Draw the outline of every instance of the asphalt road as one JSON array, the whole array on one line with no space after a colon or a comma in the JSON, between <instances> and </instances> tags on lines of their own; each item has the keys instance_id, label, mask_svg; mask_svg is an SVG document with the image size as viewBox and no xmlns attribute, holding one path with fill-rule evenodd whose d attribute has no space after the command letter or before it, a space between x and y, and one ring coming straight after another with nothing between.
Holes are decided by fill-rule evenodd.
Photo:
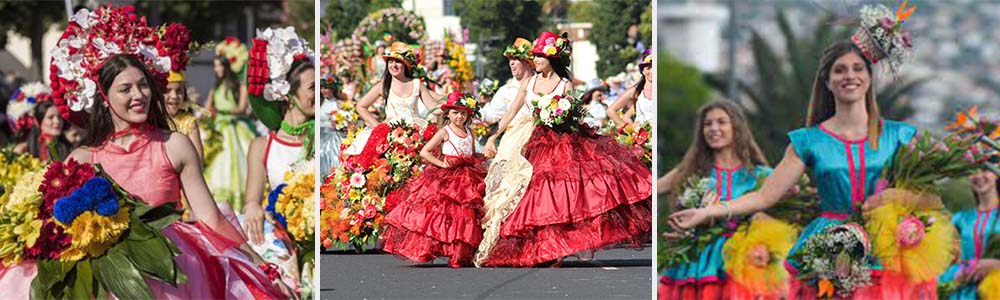
<instances>
[{"instance_id":1,"label":"asphalt road","mask_svg":"<svg viewBox=\"0 0 1000 300\"><path fill-rule=\"evenodd\" d=\"M391 254L356 254L352 252L332 252L321 254L320 299L652 299L652 247L647 247L640 251L629 249L616 249L596 252L595 261L585 262L568 257L560 268L537 267L533 268L448 268L443 257L433 262L421 264L404 261Z\"/></svg>"}]
</instances>

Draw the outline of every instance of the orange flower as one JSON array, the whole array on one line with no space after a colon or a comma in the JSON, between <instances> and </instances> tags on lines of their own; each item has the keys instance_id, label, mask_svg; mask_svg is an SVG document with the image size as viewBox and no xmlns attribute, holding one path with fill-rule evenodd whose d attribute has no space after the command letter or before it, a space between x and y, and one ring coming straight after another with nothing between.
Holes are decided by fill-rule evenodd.
<instances>
[{"instance_id":1,"label":"orange flower","mask_svg":"<svg viewBox=\"0 0 1000 300\"><path fill-rule=\"evenodd\" d=\"M351 227L350 232L351 234L356 236L360 234L360 223L357 224Z\"/></svg>"},{"instance_id":2,"label":"orange flower","mask_svg":"<svg viewBox=\"0 0 1000 300\"><path fill-rule=\"evenodd\" d=\"M833 298L835 290L834 286L833 286L832 282L826 279L819 280L819 289L817 297L822 298Z\"/></svg>"},{"instance_id":3,"label":"orange flower","mask_svg":"<svg viewBox=\"0 0 1000 300\"><path fill-rule=\"evenodd\" d=\"M896 18L897 22L901 22L905 21L908 17L910 17L916 8L916 5L912 6L913 7L906 8L907 4L909 4L905 0L898 8L896 11Z\"/></svg>"},{"instance_id":4,"label":"orange flower","mask_svg":"<svg viewBox=\"0 0 1000 300\"><path fill-rule=\"evenodd\" d=\"M976 122L978 122L978 106L974 105L968 112L958 112L955 121L951 123L946 125L946 130L954 130L960 132L975 130L976 126Z\"/></svg>"},{"instance_id":5,"label":"orange flower","mask_svg":"<svg viewBox=\"0 0 1000 300\"><path fill-rule=\"evenodd\" d=\"M989 134L989 136L991 139L995 139L1000 138L1000 126L997 126L997 127L993 132Z\"/></svg>"}]
</instances>

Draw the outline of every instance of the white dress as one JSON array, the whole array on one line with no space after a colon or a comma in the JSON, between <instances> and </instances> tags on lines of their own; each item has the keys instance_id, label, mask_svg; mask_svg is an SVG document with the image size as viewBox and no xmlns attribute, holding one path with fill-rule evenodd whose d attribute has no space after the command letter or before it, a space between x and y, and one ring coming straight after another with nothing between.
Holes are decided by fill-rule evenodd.
<instances>
[{"instance_id":1,"label":"white dress","mask_svg":"<svg viewBox=\"0 0 1000 300\"><path fill-rule=\"evenodd\" d=\"M412 84L411 93L406 96L398 96L390 89L385 106L386 118L382 123L390 123L398 121L404 121L418 125L422 128L426 127L427 121L421 117L427 110L419 99L421 80L415 79L410 83ZM371 135L373 128L367 128L360 132L356 137L353 143L344 150L344 155L359 155L364 148Z\"/></svg>"},{"instance_id":2,"label":"white dress","mask_svg":"<svg viewBox=\"0 0 1000 300\"><path fill-rule=\"evenodd\" d=\"M655 102L650 98L646 96L644 92L640 92L640 93L636 100L635 105L635 112L634 123L640 124L647 123L651 123L655 117Z\"/></svg>"}]
</instances>

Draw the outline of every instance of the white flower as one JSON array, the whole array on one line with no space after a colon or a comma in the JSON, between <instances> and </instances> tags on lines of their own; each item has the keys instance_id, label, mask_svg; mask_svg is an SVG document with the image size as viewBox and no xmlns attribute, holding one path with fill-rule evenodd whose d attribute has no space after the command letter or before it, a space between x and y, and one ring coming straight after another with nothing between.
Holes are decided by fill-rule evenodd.
<instances>
[{"instance_id":1,"label":"white flower","mask_svg":"<svg viewBox=\"0 0 1000 300\"><path fill-rule=\"evenodd\" d=\"M137 47L138 52L143 56L150 60L160 73L164 73L170 71L171 67L171 62L169 57L165 56L160 56L157 49L151 45L145 44L139 44Z\"/></svg>"},{"instance_id":2,"label":"white flower","mask_svg":"<svg viewBox=\"0 0 1000 300\"><path fill-rule=\"evenodd\" d=\"M67 39L68 41L68 45L73 48L82 48L88 41L88 39L82 36L78 35L72 35Z\"/></svg>"},{"instance_id":3,"label":"white flower","mask_svg":"<svg viewBox=\"0 0 1000 300\"><path fill-rule=\"evenodd\" d=\"M90 110L92 108L97 87L95 82L88 78L80 79L81 86L77 93L77 96L70 100L70 110L75 111Z\"/></svg>"},{"instance_id":4,"label":"white flower","mask_svg":"<svg viewBox=\"0 0 1000 300\"><path fill-rule=\"evenodd\" d=\"M288 94L290 89L290 85L287 81L283 80L274 80L269 83L265 85L264 92L264 98L269 101L276 101L281 100L284 95Z\"/></svg>"},{"instance_id":5,"label":"white flower","mask_svg":"<svg viewBox=\"0 0 1000 300\"><path fill-rule=\"evenodd\" d=\"M536 107L543 108L543 109L548 108L551 104L552 98L547 96L543 97L540 97L538 100L537 98Z\"/></svg>"},{"instance_id":6,"label":"white flower","mask_svg":"<svg viewBox=\"0 0 1000 300\"><path fill-rule=\"evenodd\" d=\"M88 29L92 25L91 18L92 17L91 12L87 9L81 9L69 19L71 20L69 21L78 23L83 29Z\"/></svg>"},{"instance_id":7,"label":"white flower","mask_svg":"<svg viewBox=\"0 0 1000 300\"><path fill-rule=\"evenodd\" d=\"M558 103L558 108L564 110L562 111L567 111L572 107L572 103L566 98L565 97L561 99L560 99Z\"/></svg>"},{"instance_id":8,"label":"white flower","mask_svg":"<svg viewBox=\"0 0 1000 300\"><path fill-rule=\"evenodd\" d=\"M20 89L23 94L27 97L35 97L42 93L49 93L50 91L48 86L40 82L34 82L23 85Z\"/></svg>"},{"instance_id":9,"label":"white flower","mask_svg":"<svg viewBox=\"0 0 1000 300\"><path fill-rule=\"evenodd\" d=\"M19 118L27 113L31 111L35 104L28 103L27 101L20 101L18 102L13 102L9 104L7 110L7 114L10 119L15 120Z\"/></svg>"},{"instance_id":10,"label":"white flower","mask_svg":"<svg viewBox=\"0 0 1000 300\"><path fill-rule=\"evenodd\" d=\"M99 58L102 59L106 58L112 55L122 53L121 49L118 45L113 42L106 42L103 38L97 37L92 42L95 48L99 49ZM140 52L142 49L140 47Z\"/></svg>"}]
</instances>

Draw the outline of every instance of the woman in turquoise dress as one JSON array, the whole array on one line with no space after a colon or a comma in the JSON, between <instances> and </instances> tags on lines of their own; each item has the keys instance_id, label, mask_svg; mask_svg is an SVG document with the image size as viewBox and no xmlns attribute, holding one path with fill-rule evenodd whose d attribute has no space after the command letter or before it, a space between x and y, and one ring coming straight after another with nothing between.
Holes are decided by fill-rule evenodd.
<instances>
[{"instance_id":1,"label":"woman in turquoise dress","mask_svg":"<svg viewBox=\"0 0 1000 300\"><path fill-rule=\"evenodd\" d=\"M939 277L939 283L943 284L953 282L958 285L948 299L982 299L981 295L977 295L977 291L980 281L989 273L1000 269L1000 259L983 259L989 237L994 234L1000 234L1000 222L998 222L998 187L997 175L988 171L980 171L969 177L978 203L976 208L961 211L953 215L952 222L959 232L961 245L959 260Z\"/></svg>"},{"instance_id":2,"label":"woman in turquoise dress","mask_svg":"<svg viewBox=\"0 0 1000 300\"><path fill-rule=\"evenodd\" d=\"M256 137L251 120L247 115L248 101L246 93L246 84L240 80L236 74L242 70L235 70L224 53L214 59L214 69L216 76L216 84L208 95L207 108L215 113L214 120L214 125L221 134L222 138L221 150L211 165L206 166L205 173L210 188L218 203L225 203L235 212L242 212L247 168L246 154L251 140Z\"/></svg>"},{"instance_id":3,"label":"woman in turquoise dress","mask_svg":"<svg viewBox=\"0 0 1000 300\"><path fill-rule=\"evenodd\" d=\"M699 111L699 117L695 125L697 129L694 140L680 164L666 175L667 189L671 199L676 199L686 181L693 176L712 178L714 190L722 201L731 201L752 190L757 186L758 177L768 175L771 171L765 158L755 141L746 119L740 109L734 103L718 101L704 105ZM660 279L659 299L727 299L726 294L728 283L724 270L723 246L739 225L737 221L727 223L730 231L713 241L693 262L680 266L664 270ZM676 233L666 233L667 243L678 237Z\"/></svg>"},{"instance_id":4,"label":"woman in turquoise dress","mask_svg":"<svg viewBox=\"0 0 1000 300\"><path fill-rule=\"evenodd\" d=\"M705 208L686 210L671 215L668 222L675 230L685 230L714 218L753 213L773 206L788 189L808 170L820 197L821 216L812 221L803 231L790 253L785 266L794 276L802 263L790 258L810 237L835 225L841 224L849 217L860 213L865 200L874 192L881 173L898 149L912 140L917 128L901 122L883 120L880 116L872 82L873 78L872 60L855 44L846 41L835 43L826 49L820 61L820 68L815 79L805 127L788 133L791 142L782 160L760 189L742 196L730 205L714 205ZM882 289L889 291L898 287L880 280L882 267L876 260L869 259L874 284L853 290L854 299L882 299ZM813 299L817 297L815 283L792 280L790 299Z\"/></svg>"}]
</instances>

